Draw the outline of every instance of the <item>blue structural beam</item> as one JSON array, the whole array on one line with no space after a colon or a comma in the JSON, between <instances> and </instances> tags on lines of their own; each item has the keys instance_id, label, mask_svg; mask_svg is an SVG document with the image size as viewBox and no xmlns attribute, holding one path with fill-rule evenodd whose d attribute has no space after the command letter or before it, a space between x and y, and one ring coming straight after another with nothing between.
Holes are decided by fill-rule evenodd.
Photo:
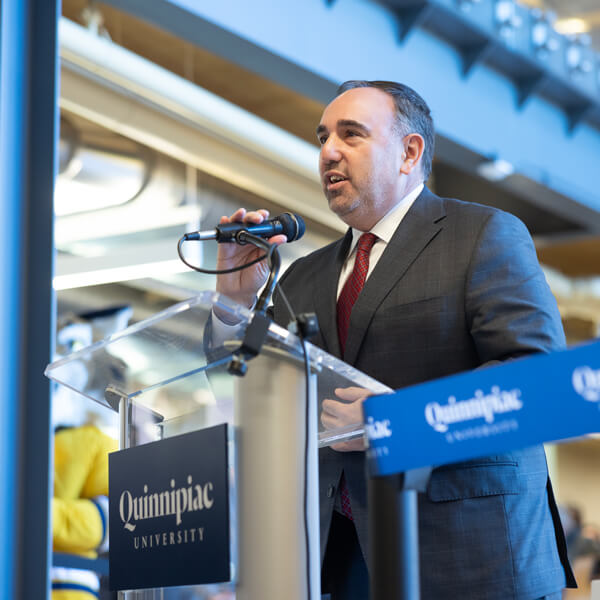
<instances>
[{"instance_id":1,"label":"blue structural beam","mask_svg":"<svg viewBox=\"0 0 600 600\"><path fill-rule=\"evenodd\" d=\"M50 551L50 410L49 383L42 373L50 358L53 326L53 297L51 284L53 267L53 213L52 204L57 136L58 47L57 42L59 0L2 0L0 27L0 293L0 491L0 599L42 599L50 597L48 571Z\"/></svg>"},{"instance_id":2,"label":"blue structural beam","mask_svg":"<svg viewBox=\"0 0 600 600\"><path fill-rule=\"evenodd\" d=\"M519 85L481 60L492 50L483 38L471 48L458 48L428 30L417 27L405 36L410 19L417 23L429 17L425 12L403 13L404 24L399 30L397 10L367 0L307 0L285 3L266 0L215 2L198 2L194 0L108 0L113 4L170 31L177 35L292 89L321 101L327 101L332 95L336 85L347 79L388 79L401 81L417 89L431 105L439 134L484 157L503 159L512 164L518 173L594 211L600 211L600 193L596 180L596 170L600 156L600 131L582 120L586 113L586 103L575 100L570 112L535 93L544 83L540 71L529 73ZM423 2L411 2L417 7Z\"/></svg>"},{"instance_id":3,"label":"blue structural beam","mask_svg":"<svg viewBox=\"0 0 600 600\"><path fill-rule=\"evenodd\" d=\"M465 55L465 76L474 64L484 61L511 80L522 90L522 83L537 78L540 73L544 75L543 84L534 87L528 86L529 90L546 97L562 108L570 118L570 125L573 129L584 117L600 129L600 67L597 63L600 56L580 39L558 34L553 28L551 18L539 9L530 9L511 0L378 0L393 11L406 30L406 15L419 10L427 15L418 21L420 26L434 33ZM573 106L587 108L576 121L571 117ZM527 98L520 98L520 105Z\"/></svg>"}]
</instances>

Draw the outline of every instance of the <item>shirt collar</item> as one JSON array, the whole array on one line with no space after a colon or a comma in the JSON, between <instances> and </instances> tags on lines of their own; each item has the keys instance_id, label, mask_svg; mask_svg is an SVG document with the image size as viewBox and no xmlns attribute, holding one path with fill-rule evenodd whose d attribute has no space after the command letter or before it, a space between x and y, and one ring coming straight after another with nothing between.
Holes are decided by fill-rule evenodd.
<instances>
[{"instance_id":1,"label":"shirt collar","mask_svg":"<svg viewBox=\"0 0 600 600\"><path fill-rule=\"evenodd\" d=\"M417 197L421 194L425 184L421 183L405 196L377 222L370 231L376 235L378 239L383 241L388 244L397 228ZM360 237L365 232L352 228L352 241L349 253L350 255L356 246Z\"/></svg>"}]
</instances>

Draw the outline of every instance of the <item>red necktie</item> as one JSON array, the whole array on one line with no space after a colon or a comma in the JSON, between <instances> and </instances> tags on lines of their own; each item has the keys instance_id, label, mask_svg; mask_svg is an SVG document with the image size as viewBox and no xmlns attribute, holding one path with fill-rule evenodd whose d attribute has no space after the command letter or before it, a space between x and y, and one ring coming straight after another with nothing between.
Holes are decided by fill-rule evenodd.
<instances>
[{"instance_id":1,"label":"red necktie","mask_svg":"<svg viewBox=\"0 0 600 600\"><path fill-rule=\"evenodd\" d=\"M356 256L353 270L350 276L345 283L338 299L337 304L337 322L338 334L342 355L344 354L352 308L364 285L369 267L369 258L370 252L377 238L376 234L368 233L363 233L359 239L356 252Z\"/></svg>"},{"instance_id":2,"label":"red necktie","mask_svg":"<svg viewBox=\"0 0 600 600\"><path fill-rule=\"evenodd\" d=\"M356 256L353 271L344 285L337 302L337 320L338 334L342 355L344 354L352 308L364 285L368 271L370 252L378 237L371 233L363 233L359 239L356 252ZM342 512L348 519L353 520L349 494L345 476L342 471L340 482L340 495Z\"/></svg>"}]
</instances>

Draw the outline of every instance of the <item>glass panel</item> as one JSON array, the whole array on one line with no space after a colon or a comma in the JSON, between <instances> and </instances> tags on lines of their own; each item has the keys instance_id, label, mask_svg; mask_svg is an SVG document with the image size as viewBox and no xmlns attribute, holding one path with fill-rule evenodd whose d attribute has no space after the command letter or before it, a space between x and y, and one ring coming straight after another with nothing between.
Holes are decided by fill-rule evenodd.
<instances>
[{"instance_id":1,"label":"glass panel","mask_svg":"<svg viewBox=\"0 0 600 600\"><path fill-rule=\"evenodd\" d=\"M242 335L250 312L214 292L208 292L176 305L101 341L53 363L46 368L46 376L105 406L115 409L105 398L105 391L108 386L133 398L144 393L144 399L140 401L162 414L165 419L191 412L208 397L213 398L218 389L211 388L204 373L208 365L217 365L227 359L231 351L223 347L205 347L203 341L213 305L224 315L232 321L240 321L244 325L235 331L235 335ZM160 388L181 379L179 390L187 390L188 394L180 394L175 401L161 400Z\"/></svg>"},{"instance_id":2,"label":"glass panel","mask_svg":"<svg viewBox=\"0 0 600 600\"><path fill-rule=\"evenodd\" d=\"M233 380L226 369L233 352L240 343L253 313L214 292L205 292L194 298L175 305L100 342L53 363L46 368L46 376L116 411L116 406L105 393L107 388L112 388L136 400L136 404L148 408L174 427L177 419L188 420L197 428L224 422L232 422ZM318 372L319 406L324 398L334 397L333 390L338 387L359 386L376 393L386 393L392 390L307 342L306 347L311 364ZM301 340L286 330L272 323L269 329L268 344L301 358L303 354ZM320 446L362 435L362 426L358 424L341 430L319 431ZM214 309L219 319L210 318ZM222 322L238 324L229 327Z\"/></svg>"},{"instance_id":3,"label":"glass panel","mask_svg":"<svg viewBox=\"0 0 600 600\"><path fill-rule=\"evenodd\" d=\"M119 600L235 600L235 593L231 584L217 584L219 585L201 586L193 586L149 589L121 592L119 596Z\"/></svg>"}]
</instances>

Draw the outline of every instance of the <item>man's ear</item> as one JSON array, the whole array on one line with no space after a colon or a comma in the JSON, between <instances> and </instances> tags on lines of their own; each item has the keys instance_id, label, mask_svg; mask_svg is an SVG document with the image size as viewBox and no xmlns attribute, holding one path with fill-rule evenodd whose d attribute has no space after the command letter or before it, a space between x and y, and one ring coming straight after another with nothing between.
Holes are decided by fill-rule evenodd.
<instances>
[{"instance_id":1,"label":"man's ear","mask_svg":"<svg viewBox=\"0 0 600 600\"><path fill-rule=\"evenodd\" d=\"M422 157L425 145L423 137L419 134L415 133L411 133L404 137L403 141L404 151L402 155L403 161L400 170L401 173L408 175L412 172L415 167L419 164Z\"/></svg>"}]
</instances>

